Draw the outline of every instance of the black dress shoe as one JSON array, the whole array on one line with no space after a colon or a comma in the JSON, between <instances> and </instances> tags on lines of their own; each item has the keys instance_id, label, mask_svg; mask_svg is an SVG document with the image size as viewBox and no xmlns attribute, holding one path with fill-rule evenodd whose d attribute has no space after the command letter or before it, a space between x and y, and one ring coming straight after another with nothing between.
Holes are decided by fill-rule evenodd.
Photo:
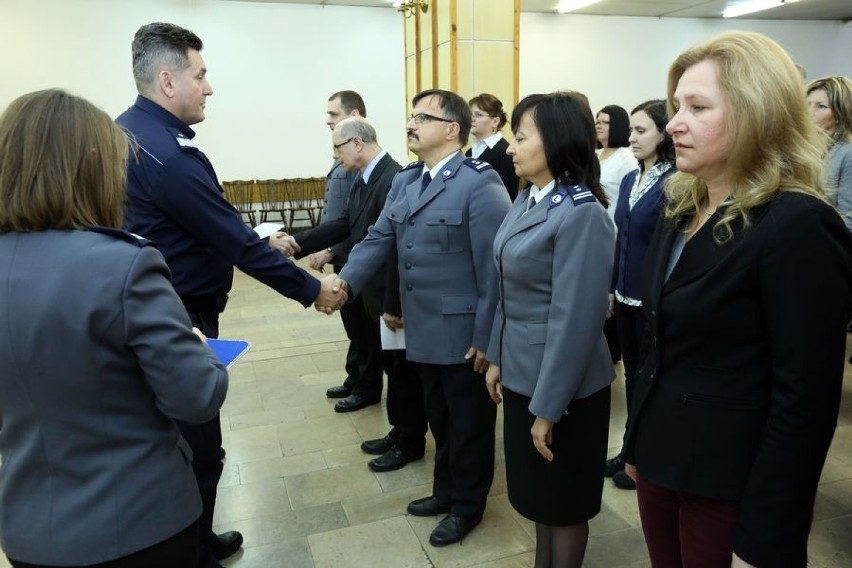
<instances>
[{"instance_id":1,"label":"black dress shoe","mask_svg":"<svg viewBox=\"0 0 852 568\"><path fill-rule=\"evenodd\" d=\"M606 461L605 468L605 477L612 477L618 472L624 470L625 465L625 461L623 456L620 452L617 456Z\"/></svg>"},{"instance_id":2,"label":"black dress shoe","mask_svg":"<svg viewBox=\"0 0 852 568\"><path fill-rule=\"evenodd\" d=\"M395 440L389 435L382 438L364 441L361 445L361 450L368 454L377 455L381 456L388 452L395 445Z\"/></svg>"},{"instance_id":3,"label":"black dress shoe","mask_svg":"<svg viewBox=\"0 0 852 568\"><path fill-rule=\"evenodd\" d=\"M342 413L356 411L371 405L380 403L380 399L369 399L357 394L352 394L336 403L334 407L335 412Z\"/></svg>"},{"instance_id":4,"label":"black dress shoe","mask_svg":"<svg viewBox=\"0 0 852 568\"><path fill-rule=\"evenodd\" d=\"M450 503L441 501L431 496L411 501L407 507L407 513L416 516L426 517L427 516L434 516L445 513L449 513L450 509Z\"/></svg>"},{"instance_id":5,"label":"black dress shoe","mask_svg":"<svg viewBox=\"0 0 852 568\"><path fill-rule=\"evenodd\" d=\"M452 544L460 541L476 527L481 522L482 516L468 518L459 516L451 513L444 518L432 532L429 539L430 544L437 547Z\"/></svg>"},{"instance_id":6,"label":"black dress shoe","mask_svg":"<svg viewBox=\"0 0 852 568\"><path fill-rule=\"evenodd\" d=\"M343 398L348 397L351 393L351 388L344 385L340 385L342 386L337 386L327 389L326 394L327 398Z\"/></svg>"},{"instance_id":7,"label":"black dress shoe","mask_svg":"<svg viewBox=\"0 0 852 568\"><path fill-rule=\"evenodd\" d=\"M209 545L212 553L217 560L222 560L231 556L239 550L243 542L243 537L241 533L237 531L230 531L217 535Z\"/></svg>"},{"instance_id":8,"label":"black dress shoe","mask_svg":"<svg viewBox=\"0 0 852 568\"><path fill-rule=\"evenodd\" d=\"M634 480L623 470L622 470L613 475L613 481L616 487L627 490L636 490L636 484Z\"/></svg>"},{"instance_id":9,"label":"black dress shoe","mask_svg":"<svg viewBox=\"0 0 852 568\"><path fill-rule=\"evenodd\" d=\"M407 453L397 446L395 446L383 455L368 462L368 467L375 472L383 472L396 470L401 468L409 463L423 458L424 453L414 454Z\"/></svg>"}]
</instances>

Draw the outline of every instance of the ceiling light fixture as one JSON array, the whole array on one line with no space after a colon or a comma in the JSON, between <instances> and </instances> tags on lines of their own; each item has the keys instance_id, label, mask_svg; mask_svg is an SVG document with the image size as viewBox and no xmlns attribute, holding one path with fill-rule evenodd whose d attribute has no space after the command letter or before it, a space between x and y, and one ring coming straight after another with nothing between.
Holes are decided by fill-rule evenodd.
<instances>
[{"instance_id":1,"label":"ceiling light fixture","mask_svg":"<svg viewBox=\"0 0 852 568\"><path fill-rule=\"evenodd\" d=\"M415 14L418 8L424 13L428 12L429 4L429 0L408 0L404 1L397 1L393 2L393 6L406 18L408 18Z\"/></svg>"},{"instance_id":2,"label":"ceiling light fixture","mask_svg":"<svg viewBox=\"0 0 852 568\"><path fill-rule=\"evenodd\" d=\"M581 9L599 2L601 0L561 0L556 9L558 13L566 13Z\"/></svg>"},{"instance_id":3,"label":"ceiling light fixture","mask_svg":"<svg viewBox=\"0 0 852 568\"><path fill-rule=\"evenodd\" d=\"M746 0L748 1L739 2L724 9L722 14L723 18L733 18L752 13L778 7L785 4L789 4L797 2L799 0Z\"/></svg>"}]
</instances>

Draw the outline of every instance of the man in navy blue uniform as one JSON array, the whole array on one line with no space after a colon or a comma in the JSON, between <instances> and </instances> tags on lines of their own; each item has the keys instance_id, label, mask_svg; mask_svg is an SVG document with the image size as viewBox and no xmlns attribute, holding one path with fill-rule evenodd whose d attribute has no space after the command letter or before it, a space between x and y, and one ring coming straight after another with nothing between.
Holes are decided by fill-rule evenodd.
<instances>
[{"instance_id":1,"label":"man in navy blue uniform","mask_svg":"<svg viewBox=\"0 0 852 568\"><path fill-rule=\"evenodd\" d=\"M318 310L328 313L343 302L343 297L332 292L330 283L322 283L294 265L244 225L238 213L225 199L212 165L193 142L194 132L189 126L204 120L205 100L213 94L200 53L202 41L190 31L171 24L153 23L138 29L132 44L133 73L139 94L135 103L116 120L135 140L135 156L129 160L126 217L127 229L152 241L163 254L172 273L173 283L194 324L209 337L218 337L218 318L225 306L232 283L234 266L286 296L308 306L313 303ZM202 546L201 568L215 568L221 566L218 561L236 552L242 544L242 535L235 530L218 536L211 530L217 485L222 472L221 424L218 416L203 425L177 424L193 451L193 466L204 506L200 522Z\"/></svg>"}]
</instances>

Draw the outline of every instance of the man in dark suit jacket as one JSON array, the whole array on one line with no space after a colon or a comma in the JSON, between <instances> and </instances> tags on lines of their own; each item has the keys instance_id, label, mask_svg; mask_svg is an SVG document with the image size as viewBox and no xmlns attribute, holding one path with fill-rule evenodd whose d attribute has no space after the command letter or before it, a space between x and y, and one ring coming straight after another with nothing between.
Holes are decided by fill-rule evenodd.
<instances>
[{"instance_id":1,"label":"man in dark suit jacket","mask_svg":"<svg viewBox=\"0 0 852 568\"><path fill-rule=\"evenodd\" d=\"M367 453L381 456L370 461L368 465L374 472L395 470L423 457L427 426L421 385L413 364L406 359L404 350L382 351L379 327L381 319L391 330L403 327L396 257L386 259L385 269L378 271L350 305L350 317L354 325L352 337L361 377L378 377L378 381L361 380L353 386L352 393L343 401L359 408L380 400L382 387L381 374L383 367L388 376L388 418L393 428L386 437L364 442L361 448ZM351 117L335 125L332 136L336 159L349 171L356 173L356 180L349 193L350 197L340 218L292 237L280 232L270 238L270 244L288 255L303 256L312 253L312 265L317 269L334 260L336 250L342 248L348 251L365 237L381 212L395 175L401 166L378 145L375 129L362 117Z\"/></svg>"}]
</instances>

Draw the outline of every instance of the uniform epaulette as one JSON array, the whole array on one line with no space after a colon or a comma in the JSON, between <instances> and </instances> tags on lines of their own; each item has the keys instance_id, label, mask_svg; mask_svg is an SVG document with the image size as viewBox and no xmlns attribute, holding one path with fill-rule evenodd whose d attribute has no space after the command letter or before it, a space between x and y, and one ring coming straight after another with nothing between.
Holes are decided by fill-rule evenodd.
<instances>
[{"instance_id":1,"label":"uniform epaulette","mask_svg":"<svg viewBox=\"0 0 852 568\"><path fill-rule=\"evenodd\" d=\"M89 226L85 230L92 232L108 235L132 244L140 248L148 246L153 246L152 242L140 236L125 230L98 226Z\"/></svg>"},{"instance_id":2,"label":"uniform epaulette","mask_svg":"<svg viewBox=\"0 0 852 568\"><path fill-rule=\"evenodd\" d=\"M468 157L463 162L464 164L478 172L486 171L494 168L487 162Z\"/></svg>"},{"instance_id":3,"label":"uniform epaulette","mask_svg":"<svg viewBox=\"0 0 852 568\"><path fill-rule=\"evenodd\" d=\"M411 169L418 168L422 168L424 162L422 161L417 161L409 164L403 168L398 173L404 172Z\"/></svg>"},{"instance_id":4,"label":"uniform epaulette","mask_svg":"<svg viewBox=\"0 0 852 568\"><path fill-rule=\"evenodd\" d=\"M576 205L587 203L592 203L597 202L597 199L591 191L587 187L579 185L575 185L567 189L567 195L570 196L575 206Z\"/></svg>"}]
</instances>

